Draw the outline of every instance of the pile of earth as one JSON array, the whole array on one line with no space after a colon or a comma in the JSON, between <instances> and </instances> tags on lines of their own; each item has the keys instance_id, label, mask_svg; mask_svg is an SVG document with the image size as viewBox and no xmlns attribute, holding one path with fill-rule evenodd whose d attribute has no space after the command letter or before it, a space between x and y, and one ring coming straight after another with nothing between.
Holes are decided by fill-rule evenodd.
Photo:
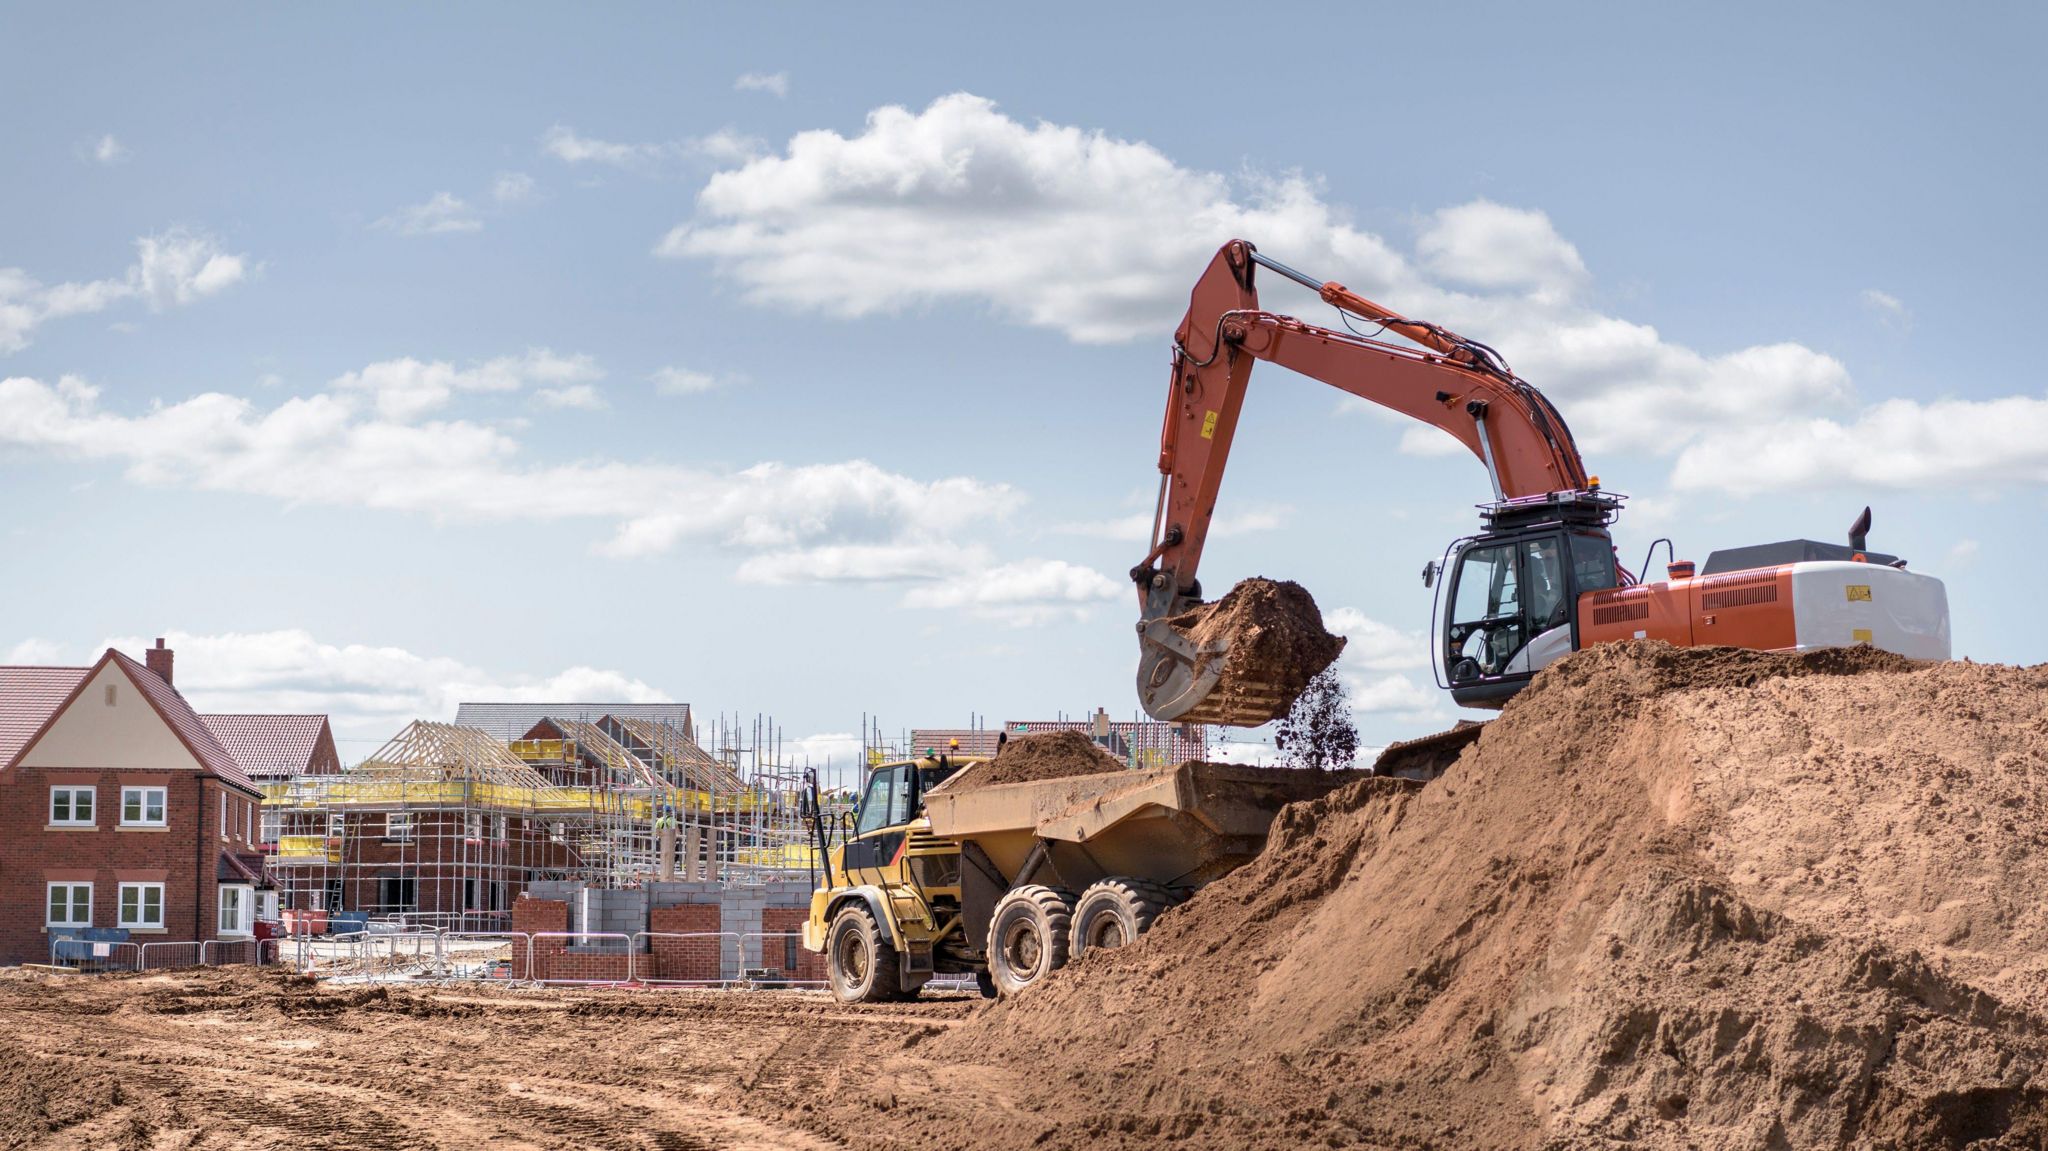
<instances>
[{"instance_id":1,"label":"pile of earth","mask_svg":"<svg viewBox=\"0 0 2048 1151\"><path fill-rule=\"evenodd\" d=\"M1011 736L996 756L963 773L955 787L961 789L1099 774L1125 770L1125 762L1094 742L1088 735L1078 731L1054 731Z\"/></svg>"},{"instance_id":2,"label":"pile of earth","mask_svg":"<svg viewBox=\"0 0 2048 1151\"><path fill-rule=\"evenodd\" d=\"M1196 894L1130 948L1094 952L1029 993L991 1007L892 1063L891 1121L939 1143L1016 1146L1279 1148L1334 1146L1477 1148L2039 1148L2048 1134L2048 668L1912 663L1871 651L1777 655L1633 643L1591 648L1545 671L1435 783L1369 778L1283 812L1257 861ZM990 1076L1004 1084L999 1107L970 1088Z\"/></svg>"},{"instance_id":3,"label":"pile of earth","mask_svg":"<svg viewBox=\"0 0 2048 1151\"><path fill-rule=\"evenodd\" d=\"M1297 583L1257 577L1241 581L1219 600L1200 605L1164 621L1200 649L1226 644L1226 673L1216 690L1227 696L1256 686L1268 690L1259 692L1289 701L1300 695L1314 677L1335 662L1345 646L1346 638L1328 633L1313 597ZM1199 656L1194 670L1199 676L1213 656Z\"/></svg>"}]
</instances>

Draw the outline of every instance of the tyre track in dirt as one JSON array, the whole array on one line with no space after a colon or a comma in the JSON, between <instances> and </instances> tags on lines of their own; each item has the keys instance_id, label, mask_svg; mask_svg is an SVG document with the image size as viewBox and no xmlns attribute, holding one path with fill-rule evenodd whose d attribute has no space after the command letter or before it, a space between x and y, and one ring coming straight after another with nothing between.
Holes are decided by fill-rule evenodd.
<instances>
[{"instance_id":1,"label":"tyre track in dirt","mask_svg":"<svg viewBox=\"0 0 2048 1151\"><path fill-rule=\"evenodd\" d=\"M620 1151L739 1151L846 1146L807 1128L803 1095L869 1050L897 1050L940 1029L970 1006L964 1000L862 1011L811 995L683 992L631 999L612 993L319 987L273 972L189 971L136 977L0 977L0 1032L23 1057L0 1065L0 1148L320 1148L407 1147L610 1148Z\"/></svg>"}]
</instances>

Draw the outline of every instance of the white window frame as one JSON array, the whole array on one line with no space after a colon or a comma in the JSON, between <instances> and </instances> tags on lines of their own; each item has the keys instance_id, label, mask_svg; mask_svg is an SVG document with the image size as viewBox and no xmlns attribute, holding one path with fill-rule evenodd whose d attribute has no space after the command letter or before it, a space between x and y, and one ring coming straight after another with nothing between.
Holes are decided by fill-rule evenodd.
<instances>
[{"instance_id":1,"label":"white window frame","mask_svg":"<svg viewBox=\"0 0 2048 1151\"><path fill-rule=\"evenodd\" d=\"M123 786L121 790L120 827L167 827L168 799L168 789L162 786ZM132 821L128 817L130 795L139 796L138 807L141 817ZM154 793L157 816L153 820L149 818L150 797Z\"/></svg>"},{"instance_id":2,"label":"white window frame","mask_svg":"<svg viewBox=\"0 0 2048 1151\"><path fill-rule=\"evenodd\" d=\"M98 809L96 799L96 787L88 785L62 785L50 787L49 825L57 827L97 827ZM90 814L84 819L77 818L77 798L82 794L86 797ZM68 817L61 819L57 817L57 795L65 793L67 810L71 813Z\"/></svg>"},{"instance_id":3,"label":"white window frame","mask_svg":"<svg viewBox=\"0 0 2048 1151\"><path fill-rule=\"evenodd\" d=\"M54 881L46 883L46 895L44 903L46 929L74 929L89 928L92 924L94 893L94 886L91 882L71 881ZM52 893L59 888L70 889L66 897L67 911L73 915L71 919L61 922L53 920L50 915ZM83 919L77 917L76 891L82 887L85 892L85 903Z\"/></svg>"},{"instance_id":4,"label":"white window frame","mask_svg":"<svg viewBox=\"0 0 2048 1151\"><path fill-rule=\"evenodd\" d=\"M217 916L217 935L224 937L250 935L253 930L254 900L254 885L244 884L223 884L218 887ZM228 915L230 896L234 897L236 912L233 922L229 921Z\"/></svg>"},{"instance_id":5,"label":"white window frame","mask_svg":"<svg viewBox=\"0 0 2048 1151\"><path fill-rule=\"evenodd\" d=\"M219 838L225 841L230 838L231 830L229 807L229 795L224 788L220 793L220 811Z\"/></svg>"},{"instance_id":6,"label":"white window frame","mask_svg":"<svg viewBox=\"0 0 2048 1151\"><path fill-rule=\"evenodd\" d=\"M415 832L415 820L413 814L408 812L391 812L386 814L384 839L388 841L408 843L413 840Z\"/></svg>"},{"instance_id":7,"label":"white window frame","mask_svg":"<svg viewBox=\"0 0 2048 1151\"><path fill-rule=\"evenodd\" d=\"M165 917L165 884L158 882L122 882L117 887L117 908L118 926L126 929L159 930L164 929ZM146 896L152 889L156 894L156 918L152 921L142 917L148 909ZM130 918L128 894L132 891L136 892L135 907L136 915Z\"/></svg>"},{"instance_id":8,"label":"white window frame","mask_svg":"<svg viewBox=\"0 0 2048 1151\"><path fill-rule=\"evenodd\" d=\"M243 842L247 845L254 845L258 804L251 802L245 802L243 810Z\"/></svg>"}]
</instances>

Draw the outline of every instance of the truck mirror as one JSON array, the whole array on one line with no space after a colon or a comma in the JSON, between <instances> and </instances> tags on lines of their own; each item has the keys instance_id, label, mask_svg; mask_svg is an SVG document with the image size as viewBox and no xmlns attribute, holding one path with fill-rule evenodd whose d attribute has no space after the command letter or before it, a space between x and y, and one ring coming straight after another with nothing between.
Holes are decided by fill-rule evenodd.
<instances>
[{"instance_id":1,"label":"truck mirror","mask_svg":"<svg viewBox=\"0 0 2048 1151\"><path fill-rule=\"evenodd\" d=\"M1425 588L1433 588L1439 569L1437 561L1431 560L1426 563L1422 573L1422 583Z\"/></svg>"}]
</instances>

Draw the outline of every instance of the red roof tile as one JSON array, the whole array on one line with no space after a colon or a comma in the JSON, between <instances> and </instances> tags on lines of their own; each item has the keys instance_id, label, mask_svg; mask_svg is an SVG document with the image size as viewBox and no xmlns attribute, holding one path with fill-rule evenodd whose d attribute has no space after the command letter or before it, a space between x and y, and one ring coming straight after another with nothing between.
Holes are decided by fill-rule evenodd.
<instances>
[{"instance_id":1,"label":"red roof tile","mask_svg":"<svg viewBox=\"0 0 2048 1151\"><path fill-rule=\"evenodd\" d=\"M0 666L0 767L8 766L62 703L86 678L92 669L81 667L42 667Z\"/></svg>"},{"instance_id":2,"label":"red roof tile","mask_svg":"<svg viewBox=\"0 0 2048 1151\"><path fill-rule=\"evenodd\" d=\"M202 714L200 720L252 779L273 779L338 769L338 763L331 763L332 744L326 715L238 714Z\"/></svg>"},{"instance_id":3,"label":"red roof tile","mask_svg":"<svg viewBox=\"0 0 2048 1151\"><path fill-rule=\"evenodd\" d=\"M107 657L117 662L207 771L232 785L253 791L255 787L239 764L207 727L175 688L141 663L116 650L109 649Z\"/></svg>"}]
</instances>

